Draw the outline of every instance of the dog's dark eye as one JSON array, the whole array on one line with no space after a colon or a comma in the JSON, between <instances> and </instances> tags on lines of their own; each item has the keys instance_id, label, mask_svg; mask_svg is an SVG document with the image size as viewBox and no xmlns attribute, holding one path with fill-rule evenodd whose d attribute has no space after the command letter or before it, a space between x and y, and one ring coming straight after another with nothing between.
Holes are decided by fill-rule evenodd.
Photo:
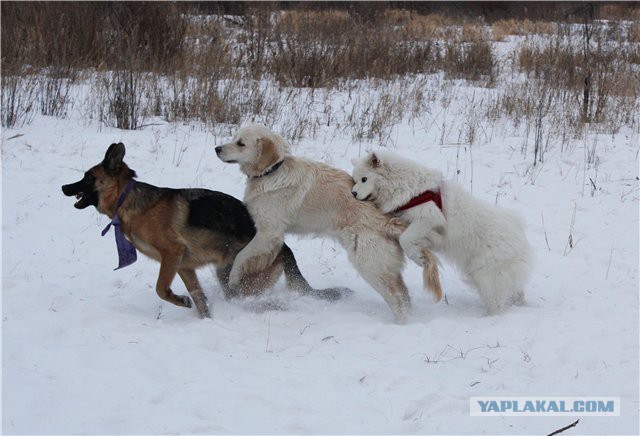
<instances>
[{"instance_id":1,"label":"dog's dark eye","mask_svg":"<svg viewBox=\"0 0 640 436\"><path fill-rule=\"evenodd\" d=\"M363 177L361 180L362 183L365 183L367 181L367 177Z\"/></svg>"},{"instance_id":2,"label":"dog's dark eye","mask_svg":"<svg viewBox=\"0 0 640 436\"><path fill-rule=\"evenodd\" d=\"M240 141L236 144L240 147L244 147L246 145L242 142Z\"/></svg>"}]
</instances>

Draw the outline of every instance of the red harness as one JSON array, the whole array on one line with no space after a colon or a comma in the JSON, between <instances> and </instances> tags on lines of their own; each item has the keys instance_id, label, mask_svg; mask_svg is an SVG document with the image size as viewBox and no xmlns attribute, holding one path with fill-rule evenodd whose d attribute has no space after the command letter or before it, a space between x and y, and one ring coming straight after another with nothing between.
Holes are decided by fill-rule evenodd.
<instances>
[{"instance_id":1,"label":"red harness","mask_svg":"<svg viewBox=\"0 0 640 436\"><path fill-rule=\"evenodd\" d=\"M442 209L442 201L441 196L439 192L430 191L426 191L421 194L413 198L407 203L394 211L395 213L406 210L411 208L428 202L432 200L441 211Z\"/></svg>"}]
</instances>

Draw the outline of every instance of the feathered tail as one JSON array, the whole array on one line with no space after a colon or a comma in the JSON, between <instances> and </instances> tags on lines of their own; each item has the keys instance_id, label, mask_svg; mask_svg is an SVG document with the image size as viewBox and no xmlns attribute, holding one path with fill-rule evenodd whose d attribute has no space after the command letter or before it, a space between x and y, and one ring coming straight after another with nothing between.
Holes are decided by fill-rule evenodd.
<instances>
[{"instance_id":1,"label":"feathered tail","mask_svg":"<svg viewBox=\"0 0 640 436\"><path fill-rule=\"evenodd\" d=\"M423 284L424 288L429 290L434 294L434 298L436 302L440 301L442 297L442 291L439 276L438 266L439 262L435 255L430 250L422 250L423 266Z\"/></svg>"}]
</instances>

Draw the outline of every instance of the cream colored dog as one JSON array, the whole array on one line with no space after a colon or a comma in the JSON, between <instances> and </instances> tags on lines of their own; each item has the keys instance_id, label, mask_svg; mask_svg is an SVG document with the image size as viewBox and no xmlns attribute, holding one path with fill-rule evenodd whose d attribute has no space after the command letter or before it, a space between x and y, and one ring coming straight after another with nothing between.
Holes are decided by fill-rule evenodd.
<instances>
[{"instance_id":1,"label":"cream colored dog","mask_svg":"<svg viewBox=\"0 0 640 436\"><path fill-rule=\"evenodd\" d=\"M257 234L237 256L230 274L230 285L237 285L245 274L263 269L273 261L282 245L285 233L327 235L336 238L347 251L350 260L362 276L386 301L398 322L404 321L410 306L410 298L401 274L404 264L404 255L397 239L406 227L381 213L372 203L358 201L352 194L353 181L347 173L319 162L292 156L284 139L263 126L252 125L241 128L228 144L216 147L217 156L225 162L239 164L241 169L248 177L244 200L257 227ZM441 293L436 260L429 251L425 250L424 280L438 297Z\"/></svg>"}]
</instances>

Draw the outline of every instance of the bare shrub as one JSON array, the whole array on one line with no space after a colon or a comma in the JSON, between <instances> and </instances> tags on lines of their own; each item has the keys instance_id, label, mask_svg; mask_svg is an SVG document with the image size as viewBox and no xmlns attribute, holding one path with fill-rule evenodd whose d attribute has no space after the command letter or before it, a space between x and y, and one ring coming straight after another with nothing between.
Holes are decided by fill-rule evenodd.
<instances>
[{"instance_id":1,"label":"bare shrub","mask_svg":"<svg viewBox=\"0 0 640 436\"><path fill-rule=\"evenodd\" d=\"M402 28L407 37L417 40L446 39L451 36L450 28L456 24L456 20L440 14L428 14L424 15L411 10L389 9L385 13L385 20L389 25Z\"/></svg>"},{"instance_id":2,"label":"bare shrub","mask_svg":"<svg viewBox=\"0 0 640 436\"><path fill-rule=\"evenodd\" d=\"M106 105L106 109L101 112L100 117L101 121L107 125L123 129L137 129L142 123L143 117L142 100L144 81L143 73L131 70L117 70L103 76L101 83Z\"/></svg>"},{"instance_id":3,"label":"bare shrub","mask_svg":"<svg viewBox=\"0 0 640 436\"><path fill-rule=\"evenodd\" d=\"M65 117L67 114L67 110L70 103L70 91L76 80L76 74L75 70L68 67L52 67L39 79L40 113L44 115L59 117Z\"/></svg>"},{"instance_id":4,"label":"bare shrub","mask_svg":"<svg viewBox=\"0 0 640 436\"><path fill-rule=\"evenodd\" d=\"M461 30L460 42L470 42L487 41L487 33L482 25L474 23L464 23Z\"/></svg>"},{"instance_id":5,"label":"bare shrub","mask_svg":"<svg viewBox=\"0 0 640 436\"><path fill-rule=\"evenodd\" d=\"M640 5L636 2L604 2L596 9L596 15L598 19L621 20L640 21Z\"/></svg>"},{"instance_id":6,"label":"bare shrub","mask_svg":"<svg viewBox=\"0 0 640 436\"><path fill-rule=\"evenodd\" d=\"M640 22L636 22L632 24L628 27L627 34L627 41L633 43L640 43Z\"/></svg>"},{"instance_id":7,"label":"bare shrub","mask_svg":"<svg viewBox=\"0 0 640 436\"><path fill-rule=\"evenodd\" d=\"M567 29L560 31L546 43L538 44L531 41L526 42L520 47L519 64L521 71L553 88L567 90L583 108L583 121L602 122L609 107L614 105L614 96L638 96L640 92L640 85L637 79L637 72L630 67L634 55L633 48L625 48L619 40L612 43L606 38L605 29L599 25L589 30L591 36L587 51L581 49L572 44L572 32ZM589 100L584 97L586 82L589 86ZM573 36L580 37L578 33Z\"/></svg>"},{"instance_id":8,"label":"bare shrub","mask_svg":"<svg viewBox=\"0 0 640 436\"><path fill-rule=\"evenodd\" d=\"M282 15L275 26L269 59L269 70L279 82L289 86L306 87L320 87L334 85L341 79L383 78L388 79L395 76L433 71L438 54L431 40L416 41L407 38L407 34L397 31L386 23L378 23L373 38L371 24L367 22L354 21L347 15L330 11L322 12L297 11Z\"/></svg>"},{"instance_id":9,"label":"bare shrub","mask_svg":"<svg viewBox=\"0 0 640 436\"><path fill-rule=\"evenodd\" d=\"M260 78L264 74L267 67L270 38L272 26L271 20L272 12L266 2L251 10L244 18L244 30L239 36L239 40L241 48L241 59L248 70L250 76L256 79Z\"/></svg>"},{"instance_id":10,"label":"bare shrub","mask_svg":"<svg viewBox=\"0 0 640 436\"><path fill-rule=\"evenodd\" d=\"M30 122L34 114L34 107L37 103L37 78L31 74L20 72L15 72L9 75L5 72L2 76L1 81L1 103L2 127L12 128L16 126L20 126Z\"/></svg>"},{"instance_id":11,"label":"bare shrub","mask_svg":"<svg viewBox=\"0 0 640 436\"><path fill-rule=\"evenodd\" d=\"M179 11L187 7L171 3L141 2L2 2L2 66L27 63L35 67L56 66L72 66L78 68L117 68L128 62L133 52L141 62L137 66L149 69L160 68L180 54L186 25Z\"/></svg>"},{"instance_id":12,"label":"bare shrub","mask_svg":"<svg viewBox=\"0 0 640 436\"><path fill-rule=\"evenodd\" d=\"M445 53L442 62L442 69L446 72L448 77L471 80L478 80L483 79L487 80L488 84L492 84L495 79L495 70L496 66L490 42L480 40L468 43L463 43L453 40L448 40L445 46Z\"/></svg>"}]
</instances>

